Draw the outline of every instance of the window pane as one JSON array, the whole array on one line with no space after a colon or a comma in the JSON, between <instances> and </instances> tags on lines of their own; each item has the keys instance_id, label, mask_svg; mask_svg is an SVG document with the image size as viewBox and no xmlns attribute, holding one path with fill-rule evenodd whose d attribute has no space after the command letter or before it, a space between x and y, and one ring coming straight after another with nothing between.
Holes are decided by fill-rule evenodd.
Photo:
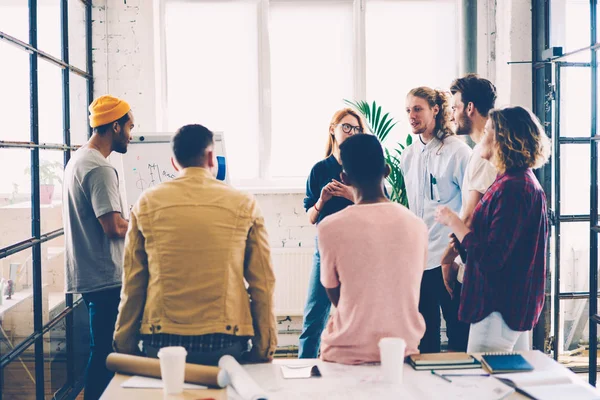
<instances>
[{"instance_id":1,"label":"window pane","mask_svg":"<svg viewBox=\"0 0 600 400\"><path fill-rule=\"evenodd\" d=\"M41 248L42 252L42 279L43 323L45 324L57 316L65 308L64 279L64 237L61 236L52 240L43 243Z\"/></svg>"},{"instance_id":2,"label":"window pane","mask_svg":"<svg viewBox=\"0 0 600 400\"><path fill-rule=\"evenodd\" d=\"M561 199L561 215L576 215L574 214L588 215L590 208L590 147L586 144L565 144L561 146L561 178L560 185Z\"/></svg>"},{"instance_id":3,"label":"window pane","mask_svg":"<svg viewBox=\"0 0 600 400\"><path fill-rule=\"evenodd\" d=\"M297 2L271 3L269 36L271 45L272 130L271 175L275 177L306 177L314 163L323 158L330 120L335 111L344 107L343 99L353 99L353 16L351 2Z\"/></svg>"},{"instance_id":4,"label":"window pane","mask_svg":"<svg viewBox=\"0 0 600 400\"><path fill-rule=\"evenodd\" d=\"M87 79L84 78L74 73L70 73L70 122L71 144L74 145L79 145L83 144L87 141L89 132L88 111L87 86Z\"/></svg>"},{"instance_id":5,"label":"window pane","mask_svg":"<svg viewBox=\"0 0 600 400\"><path fill-rule=\"evenodd\" d=\"M39 139L40 143L63 143L62 90L62 69L59 67L38 57L38 79L39 113Z\"/></svg>"},{"instance_id":6,"label":"window pane","mask_svg":"<svg viewBox=\"0 0 600 400\"><path fill-rule=\"evenodd\" d=\"M63 227L62 218L62 181L64 169L64 154L62 151L50 150L42 150L40 153L40 196L41 218L41 230L42 234L50 232L59 229Z\"/></svg>"},{"instance_id":7,"label":"window pane","mask_svg":"<svg viewBox=\"0 0 600 400\"><path fill-rule=\"evenodd\" d=\"M584 67L565 67L561 68L560 79L560 136L565 137L589 137L591 133L591 72L590 68Z\"/></svg>"},{"instance_id":8,"label":"window pane","mask_svg":"<svg viewBox=\"0 0 600 400\"><path fill-rule=\"evenodd\" d=\"M60 59L62 59L61 48L61 19L60 0L43 0L37 2L38 9L37 12L37 33L38 49L39 49Z\"/></svg>"},{"instance_id":9,"label":"window pane","mask_svg":"<svg viewBox=\"0 0 600 400\"><path fill-rule=\"evenodd\" d=\"M9 172L0 174L0 222L0 249L8 246L28 239L32 237L31 224L31 182L28 174L30 163L30 150L18 149L0 149L0 170Z\"/></svg>"},{"instance_id":10,"label":"window pane","mask_svg":"<svg viewBox=\"0 0 600 400\"><path fill-rule=\"evenodd\" d=\"M589 364L589 299L568 299L560 301L560 319L561 339L558 344L559 350L559 362L565 364L569 368L587 368ZM587 373L584 380L587 382Z\"/></svg>"},{"instance_id":11,"label":"window pane","mask_svg":"<svg viewBox=\"0 0 600 400\"><path fill-rule=\"evenodd\" d=\"M413 88L420 86L447 89L458 74L458 30L457 26L458 14L455 1L444 1L421 0L417 1L372 1L367 4L366 17L367 87L367 98L369 102L375 101L382 106L383 111L389 112L398 122L386 141L386 145L395 148L398 141L404 142L409 130L408 120L404 111L406 94ZM389 39L394 37L393 44Z\"/></svg>"},{"instance_id":12,"label":"window pane","mask_svg":"<svg viewBox=\"0 0 600 400\"><path fill-rule=\"evenodd\" d=\"M28 400L36 398L35 371L35 365L34 346L32 345L20 355L20 357L14 360L1 371L2 375L2 385L0 385L0 390L2 390L2 398L13 400Z\"/></svg>"},{"instance_id":13,"label":"window pane","mask_svg":"<svg viewBox=\"0 0 600 400\"><path fill-rule=\"evenodd\" d=\"M5 41L0 40L0 60L4 60L0 63L0 88L3 93L10 93L10 96L6 95L0 96L0 118L3 122L0 127L0 140L26 141L30 141L30 95L29 86L30 82L29 73L30 69L29 54L25 51L14 46ZM0 11L0 20L4 18ZM4 10L4 6L0 6L0 10ZM10 60L10 62L3 61Z\"/></svg>"},{"instance_id":14,"label":"window pane","mask_svg":"<svg viewBox=\"0 0 600 400\"><path fill-rule=\"evenodd\" d=\"M570 52L582 48L590 46L590 2L587 0L551 0L550 5L550 42L552 47L563 47L563 53ZM590 52L587 51L570 57L565 61L577 61L590 62Z\"/></svg>"},{"instance_id":15,"label":"window pane","mask_svg":"<svg viewBox=\"0 0 600 400\"><path fill-rule=\"evenodd\" d=\"M589 222L574 222L570 223L561 223L560 248L560 266L561 270L560 277L560 288L561 292L577 292L589 290L589 241L590 235L589 226Z\"/></svg>"},{"instance_id":16,"label":"window pane","mask_svg":"<svg viewBox=\"0 0 600 400\"><path fill-rule=\"evenodd\" d=\"M67 384L67 364L66 341L66 321L64 319L44 335L44 369L45 391L45 399L54 399L54 394Z\"/></svg>"},{"instance_id":17,"label":"window pane","mask_svg":"<svg viewBox=\"0 0 600 400\"><path fill-rule=\"evenodd\" d=\"M81 1L68 1L68 15L69 21L68 25L69 43L69 63L84 71L87 71L86 33L86 11L85 4Z\"/></svg>"},{"instance_id":18,"label":"window pane","mask_svg":"<svg viewBox=\"0 0 600 400\"><path fill-rule=\"evenodd\" d=\"M258 176L258 100L257 11L256 5L249 2L202 2L198 3L180 2L167 2L166 7L166 42L167 46L168 120L169 130L173 132L184 124L199 123L214 131L224 131L226 148L232 179L254 178ZM191 46L185 45L191 41L195 43ZM202 37L209 40L195 40Z\"/></svg>"},{"instance_id":19,"label":"window pane","mask_svg":"<svg viewBox=\"0 0 600 400\"><path fill-rule=\"evenodd\" d=\"M28 2L24 0L19 1L10 1L8 2L4 1L0 2L0 31L8 34L26 43L29 43L29 13Z\"/></svg>"},{"instance_id":20,"label":"window pane","mask_svg":"<svg viewBox=\"0 0 600 400\"><path fill-rule=\"evenodd\" d=\"M2 310L2 328L3 332L0 331L1 349L3 354L15 347L34 332L33 319L33 310L32 287L33 280L32 273L32 250L28 249L0 260L0 277L6 280L12 281L12 294L10 300L4 293L0 310Z\"/></svg>"}]
</instances>

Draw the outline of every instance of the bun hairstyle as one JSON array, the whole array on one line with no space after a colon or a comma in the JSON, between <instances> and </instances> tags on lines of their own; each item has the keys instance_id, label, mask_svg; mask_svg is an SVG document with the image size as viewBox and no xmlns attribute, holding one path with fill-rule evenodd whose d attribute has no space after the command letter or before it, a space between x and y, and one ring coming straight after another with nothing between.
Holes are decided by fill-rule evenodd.
<instances>
[{"instance_id":1,"label":"bun hairstyle","mask_svg":"<svg viewBox=\"0 0 600 400\"><path fill-rule=\"evenodd\" d=\"M435 123L434 134L437 139L443 142L444 139L455 134L452 128L451 119L450 94L444 91L423 86L422 87L418 87L411 90L408 95L418 97L423 99L428 102L430 109L438 105L439 111L435 118Z\"/></svg>"}]
</instances>

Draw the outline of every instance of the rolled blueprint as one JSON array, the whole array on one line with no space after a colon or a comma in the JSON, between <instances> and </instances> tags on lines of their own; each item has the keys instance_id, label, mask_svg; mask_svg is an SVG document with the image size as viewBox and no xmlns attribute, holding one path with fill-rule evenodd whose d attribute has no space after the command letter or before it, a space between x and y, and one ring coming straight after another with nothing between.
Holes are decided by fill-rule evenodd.
<instances>
[{"instance_id":1,"label":"rolled blueprint","mask_svg":"<svg viewBox=\"0 0 600 400\"><path fill-rule=\"evenodd\" d=\"M240 396L245 400L268 400L268 395L263 390L250 376L240 364L232 356L226 355L220 359L218 364L220 368L224 370L228 373L232 386L238 394Z\"/></svg>"},{"instance_id":2,"label":"rolled blueprint","mask_svg":"<svg viewBox=\"0 0 600 400\"><path fill-rule=\"evenodd\" d=\"M114 372L150 377L161 378L160 363L158 359L115 353L111 353L108 357L106 363L108 369ZM228 374L224 369L217 367L192 364L186 363L185 370L185 382L223 388L229 384L230 380Z\"/></svg>"}]
</instances>

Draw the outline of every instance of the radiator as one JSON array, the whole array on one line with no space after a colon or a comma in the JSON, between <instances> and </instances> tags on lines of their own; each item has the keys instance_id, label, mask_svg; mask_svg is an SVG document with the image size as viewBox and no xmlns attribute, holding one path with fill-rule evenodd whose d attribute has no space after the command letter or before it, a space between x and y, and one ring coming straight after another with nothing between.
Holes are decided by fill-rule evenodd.
<instances>
[{"instance_id":1,"label":"radiator","mask_svg":"<svg viewBox=\"0 0 600 400\"><path fill-rule=\"evenodd\" d=\"M272 248L271 250L276 281L275 290L275 314L278 316L302 316L307 294L309 277L312 269L314 248L310 247L303 248L300 247L296 248Z\"/></svg>"}]
</instances>

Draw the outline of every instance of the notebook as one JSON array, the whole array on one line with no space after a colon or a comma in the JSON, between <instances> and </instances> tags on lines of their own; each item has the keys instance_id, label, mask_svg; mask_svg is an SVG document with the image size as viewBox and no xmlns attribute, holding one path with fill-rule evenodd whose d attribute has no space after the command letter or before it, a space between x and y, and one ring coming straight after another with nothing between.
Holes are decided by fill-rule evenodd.
<instances>
[{"instance_id":1,"label":"notebook","mask_svg":"<svg viewBox=\"0 0 600 400\"><path fill-rule=\"evenodd\" d=\"M514 353L489 353L482 355L482 361L485 366L492 374L499 373L503 373L522 372L531 371L534 369L532 365L527 362L520 354Z\"/></svg>"},{"instance_id":2,"label":"notebook","mask_svg":"<svg viewBox=\"0 0 600 400\"><path fill-rule=\"evenodd\" d=\"M560 373L556 373L548 371L538 372L514 373L503 375L493 375L500 381L538 400L562 400L567 399L590 400L596 400L600 399L600 392L584 382L574 381L570 376Z\"/></svg>"},{"instance_id":3,"label":"notebook","mask_svg":"<svg viewBox=\"0 0 600 400\"><path fill-rule=\"evenodd\" d=\"M416 370L429 370L434 369L438 370L449 369L458 369L481 368L481 363L469 354L457 352L459 353L442 353L420 354L411 355L409 358L410 365Z\"/></svg>"}]
</instances>

